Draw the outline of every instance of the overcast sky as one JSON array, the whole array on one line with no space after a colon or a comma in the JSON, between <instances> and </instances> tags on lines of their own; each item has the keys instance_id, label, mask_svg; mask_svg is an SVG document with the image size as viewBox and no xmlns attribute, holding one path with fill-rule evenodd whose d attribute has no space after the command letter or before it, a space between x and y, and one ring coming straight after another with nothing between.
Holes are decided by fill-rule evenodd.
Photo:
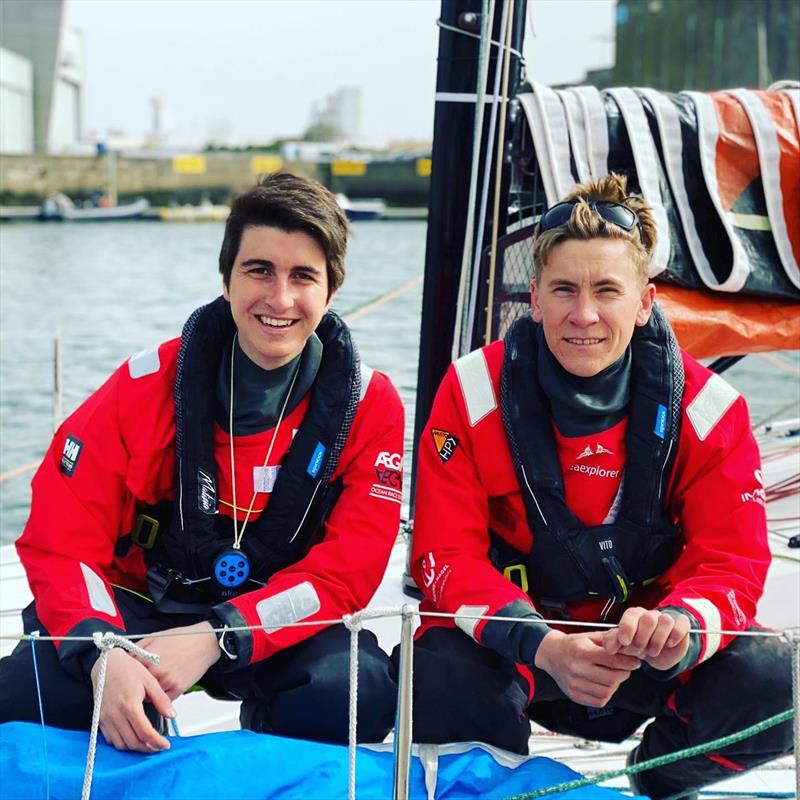
<instances>
[{"instance_id":1,"label":"overcast sky","mask_svg":"<svg viewBox=\"0 0 800 800\"><path fill-rule=\"evenodd\" d=\"M363 89L364 127L370 142L431 137L440 0L65 0L65 25L82 30L85 42L84 131L102 134L114 128L132 136L142 136L151 128L151 97L160 98L171 144L204 144L209 138L262 142L278 137L300 135L310 122L312 105L343 86L357 86ZM612 63L614 0L530 0L525 50L529 76L547 84L577 81L591 68Z\"/></svg>"}]
</instances>

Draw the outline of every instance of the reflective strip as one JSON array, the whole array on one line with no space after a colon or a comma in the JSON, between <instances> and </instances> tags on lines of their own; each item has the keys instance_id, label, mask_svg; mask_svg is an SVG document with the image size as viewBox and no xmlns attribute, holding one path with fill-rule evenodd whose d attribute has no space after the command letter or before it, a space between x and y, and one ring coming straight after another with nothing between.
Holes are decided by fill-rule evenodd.
<instances>
[{"instance_id":1,"label":"reflective strip","mask_svg":"<svg viewBox=\"0 0 800 800\"><path fill-rule=\"evenodd\" d=\"M770 231L771 227L769 217L761 215L729 212L728 217L731 222L735 227L749 230Z\"/></svg>"},{"instance_id":2,"label":"reflective strip","mask_svg":"<svg viewBox=\"0 0 800 800\"><path fill-rule=\"evenodd\" d=\"M704 441L729 408L739 396L739 392L717 374L712 375L697 395L687 407L686 412L700 441Z\"/></svg>"},{"instance_id":3,"label":"reflective strip","mask_svg":"<svg viewBox=\"0 0 800 800\"><path fill-rule=\"evenodd\" d=\"M739 238L736 234L720 199L716 168L716 151L719 134L716 108L711 97L705 93L690 91L680 93L692 101L696 112L698 144L702 171L709 197L726 232L732 249L732 262L729 276L722 283L718 283L712 287L718 291L739 292L750 274L750 265L748 257Z\"/></svg>"},{"instance_id":4,"label":"reflective strip","mask_svg":"<svg viewBox=\"0 0 800 800\"><path fill-rule=\"evenodd\" d=\"M583 111L587 156L592 178L596 180L608 174L608 163L609 143L607 117L603 100L601 94L595 87L585 86L583 87L574 87L569 90L577 96Z\"/></svg>"},{"instance_id":5,"label":"reflective strip","mask_svg":"<svg viewBox=\"0 0 800 800\"><path fill-rule=\"evenodd\" d=\"M311 583L307 581L260 601L255 607L260 621L267 633L273 633L293 623L306 619L319 611L321 607L319 596Z\"/></svg>"},{"instance_id":6,"label":"reflective strip","mask_svg":"<svg viewBox=\"0 0 800 800\"><path fill-rule=\"evenodd\" d=\"M800 269L795 260L791 242L788 233L781 183L781 154L776 127L769 113L763 103L755 93L742 89L738 89L727 92L740 102L750 122L756 143L762 182L773 237L785 274L796 288L800 288Z\"/></svg>"},{"instance_id":7,"label":"reflective strip","mask_svg":"<svg viewBox=\"0 0 800 800\"><path fill-rule=\"evenodd\" d=\"M135 379L152 374L157 373L160 368L160 362L158 348L156 347L146 350L144 350L130 358L128 364L131 378Z\"/></svg>"},{"instance_id":8,"label":"reflective strip","mask_svg":"<svg viewBox=\"0 0 800 800\"><path fill-rule=\"evenodd\" d=\"M577 95L570 90L556 90L556 93L561 101L564 109L571 148L571 154L576 166L578 181L582 183L590 181L592 176L587 153L586 130L584 126L583 111L581 104Z\"/></svg>"},{"instance_id":9,"label":"reflective strip","mask_svg":"<svg viewBox=\"0 0 800 800\"><path fill-rule=\"evenodd\" d=\"M117 616L117 610L111 596L105 583L95 571L82 562L79 562L88 594L90 604L93 609L99 612L113 617Z\"/></svg>"},{"instance_id":10,"label":"reflective strip","mask_svg":"<svg viewBox=\"0 0 800 800\"><path fill-rule=\"evenodd\" d=\"M437 92L436 92L435 97L436 102L470 103L477 104L477 95L474 93ZM496 99L492 96L487 96L483 99L485 104L494 104Z\"/></svg>"},{"instance_id":11,"label":"reflective strip","mask_svg":"<svg viewBox=\"0 0 800 800\"><path fill-rule=\"evenodd\" d=\"M707 287L715 289L719 286L719 281L713 271L702 246L702 240L695 223L695 219L684 178L684 164L680 118L677 110L668 97L662 92L651 89L636 89L638 94L648 100L653 109L659 130L666 171L689 251L700 278Z\"/></svg>"},{"instance_id":12,"label":"reflective strip","mask_svg":"<svg viewBox=\"0 0 800 800\"><path fill-rule=\"evenodd\" d=\"M617 104L622 115L631 145L640 190L650 206L658 233L656 244L651 256L649 268L649 277L655 277L666 269L670 258L670 237L669 224L661 195L659 180L659 160L648 122L640 99L632 89L626 88L607 89L606 94L611 96Z\"/></svg>"},{"instance_id":13,"label":"reflective strip","mask_svg":"<svg viewBox=\"0 0 800 800\"><path fill-rule=\"evenodd\" d=\"M454 364L464 398L471 428L497 408L497 404L487 365L482 350L476 350L459 359Z\"/></svg>"},{"instance_id":14,"label":"reflective strip","mask_svg":"<svg viewBox=\"0 0 800 800\"><path fill-rule=\"evenodd\" d=\"M374 370L361 362L360 368L361 376L361 384L359 402L363 401L368 389Z\"/></svg>"},{"instance_id":15,"label":"reflective strip","mask_svg":"<svg viewBox=\"0 0 800 800\"><path fill-rule=\"evenodd\" d=\"M462 605L456 610L455 625L468 635L475 640L475 629L480 621L477 617L485 615L489 608L489 605L479 606Z\"/></svg>"},{"instance_id":16,"label":"reflective strip","mask_svg":"<svg viewBox=\"0 0 800 800\"><path fill-rule=\"evenodd\" d=\"M718 609L710 600L703 598L685 598L680 601L694 610L698 616L701 629L721 630L722 626L721 615ZM705 649L698 663L705 661L716 653L721 643L721 633L705 633Z\"/></svg>"}]
</instances>

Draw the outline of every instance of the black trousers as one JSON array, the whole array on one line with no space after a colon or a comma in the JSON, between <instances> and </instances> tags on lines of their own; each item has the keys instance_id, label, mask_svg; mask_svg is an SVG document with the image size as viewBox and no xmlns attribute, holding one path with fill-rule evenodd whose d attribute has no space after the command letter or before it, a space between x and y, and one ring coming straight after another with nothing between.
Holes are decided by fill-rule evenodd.
<instances>
[{"instance_id":1,"label":"black trousers","mask_svg":"<svg viewBox=\"0 0 800 800\"><path fill-rule=\"evenodd\" d=\"M308 639L257 664L227 673L212 668L199 683L218 699L243 699L240 719L244 728L291 737L346 744L348 736L350 632L341 624L324 629ZM55 648L51 642L38 642L34 648L28 640L21 642L9 656L0 660L0 721L39 721L40 717L32 655L35 650L46 725L88 731L94 707L91 680L78 680L60 666ZM397 689L394 666L370 631L360 631L359 637L358 740L371 742L382 741L394 725ZM157 611L151 602L123 590L115 590L115 598L130 634L146 633L198 622L197 616L166 615ZM43 636L47 634L31 604L23 613L24 630L29 633L38 629Z\"/></svg>"},{"instance_id":2,"label":"black trousers","mask_svg":"<svg viewBox=\"0 0 800 800\"><path fill-rule=\"evenodd\" d=\"M414 643L414 741L434 743L474 739L527 755L531 719L551 730L584 738L617 742L626 738L649 718L656 718L646 729L637 761L642 761L731 734L792 707L791 647L775 638L740 637L691 672L688 681L660 681L638 669L621 686L604 709L589 708L569 700L546 672L533 668L535 687L533 703L528 702L529 684L513 664L456 629L432 627ZM790 720L712 754L698 756L638 774L641 788L653 798L665 798L723 779L792 751L792 725Z\"/></svg>"}]
</instances>

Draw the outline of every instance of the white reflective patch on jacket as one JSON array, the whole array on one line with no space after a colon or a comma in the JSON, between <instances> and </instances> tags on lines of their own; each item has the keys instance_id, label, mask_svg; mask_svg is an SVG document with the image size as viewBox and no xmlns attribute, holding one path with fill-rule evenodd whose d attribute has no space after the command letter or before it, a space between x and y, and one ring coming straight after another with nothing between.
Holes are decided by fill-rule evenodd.
<instances>
[{"instance_id":1,"label":"white reflective patch on jacket","mask_svg":"<svg viewBox=\"0 0 800 800\"><path fill-rule=\"evenodd\" d=\"M367 392L374 370L361 362L360 368L361 374L361 384L359 402L363 401Z\"/></svg>"},{"instance_id":2,"label":"white reflective patch on jacket","mask_svg":"<svg viewBox=\"0 0 800 800\"><path fill-rule=\"evenodd\" d=\"M476 350L458 359L454 364L466 405L470 426L473 427L491 412L497 408L497 403L488 368L482 350Z\"/></svg>"},{"instance_id":3,"label":"white reflective patch on jacket","mask_svg":"<svg viewBox=\"0 0 800 800\"><path fill-rule=\"evenodd\" d=\"M79 562L85 583L91 607L98 612L111 616L117 616L117 611L112 598L104 582L97 573L88 566L82 562Z\"/></svg>"},{"instance_id":4,"label":"white reflective patch on jacket","mask_svg":"<svg viewBox=\"0 0 800 800\"><path fill-rule=\"evenodd\" d=\"M739 397L739 393L719 375L713 374L700 391L687 407L686 413L700 441L704 441L734 402Z\"/></svg>"},{"instance_id":5,"label":"white reflective patch on jacket","mask_svg":"<svg viewBox=\"0 0 800 800\"><path fill-rule=\"evenodd\" d=\"M160 366L160 359L157 347L146 350L144 350L130 358L128 363L130 375L133 380L142 377L159 372Z\"/></svg>"},{"instance_id":6,"label":"white reflective patch on jacket","mask_svg":"<svg viewBox=\"0 0 800 800\"><path fill-rule=\"evenodd\" d=\"M321 607L319 596L311 583L307 581L260 601L256 606L256 611L263 626L267 633L273 633L293 623L306 619L319 611Z\"/></svg>"},{"instance_id":7,"label":"white reflective patch on jacket","mask_svg":"<svg viewBox=\"0 0 800 800\"><path fill-rule=\"evenodd\" d=\"M722 626L721 615L718 609L710 600L703 598L683 598L682 602L696 612L701 628L720 631ZM721 641L721 633L705 633L706 646L700 661L706 661L718 651Z\"/></svg>"},{"instance_id":8,"label":"white reflective patch on jacket","mask_svg":"<svg viewBox=\"0 0 800 800\"><path fill-rule=\"evenodd\" d=\"M489 605L478 606L462 605L456 610L455 624L459 628L473 639L477 641L475 637L475 630L480 620L478 617L485 615L489 608Z\"/></svg>"}]
</instances>

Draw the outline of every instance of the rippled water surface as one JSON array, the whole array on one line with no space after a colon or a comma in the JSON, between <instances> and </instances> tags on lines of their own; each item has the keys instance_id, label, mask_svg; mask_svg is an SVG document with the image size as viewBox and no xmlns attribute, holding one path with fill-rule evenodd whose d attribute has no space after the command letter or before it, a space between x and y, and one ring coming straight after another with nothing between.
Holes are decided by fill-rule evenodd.
<instances>
[{"instance_id":1,"label":"rippled water surface","mask_svg":"<svg viewBox=\"0 0 800 800\"><path fill-rule=\"evenodd\" d=\"M0 473L41 458L53 429L53 356L55 331L60 330L63 372L63 414L68 414L129 355L178 334L187 315L222 291L216 263L223 233L223 224L172 225L156 222L43 224L15 224L0 226ZM422 274L426 231L425 222L355 223L348 248L346 280L332 306L343 315ZM416 379L421 283L350 325L364 362L389 374L400 392L407 410L407 448L410 452ZM30 472L0 483L0 543L10 542L22 531L30 498Z\"/></svg>"},{"instance_id":2,"label":"rippled water surface","mask_svg":"<svg viewBox=\"0 0 800 800\"><path fill-rule=\"evenodd\" d=\"M222 224L172 225L157 223L16 224L0 226L0 473L41 458L53 429L53 344L55 331L60 330L63 368L63 414L69 413L130 354L177 335L189 313L221 292L217 261L223 230ZM373 222L354 225L347 261L347 278L333 306L344 314L422 274L426 228L423 222ZM391 375L406 405L406 450L411 452L422 287L420 283L351 325L364 362ZM752 356L726 373L726 378L747 395L754 420L759 420L799 399L797 374ZM0 543L11 542L23 528L29 502L30 471L0 484ZM800 360L795 352L787 361L796 370ZM783 416L797 416L797 408L789 408Z\"/></svg>"}]
</instances>

